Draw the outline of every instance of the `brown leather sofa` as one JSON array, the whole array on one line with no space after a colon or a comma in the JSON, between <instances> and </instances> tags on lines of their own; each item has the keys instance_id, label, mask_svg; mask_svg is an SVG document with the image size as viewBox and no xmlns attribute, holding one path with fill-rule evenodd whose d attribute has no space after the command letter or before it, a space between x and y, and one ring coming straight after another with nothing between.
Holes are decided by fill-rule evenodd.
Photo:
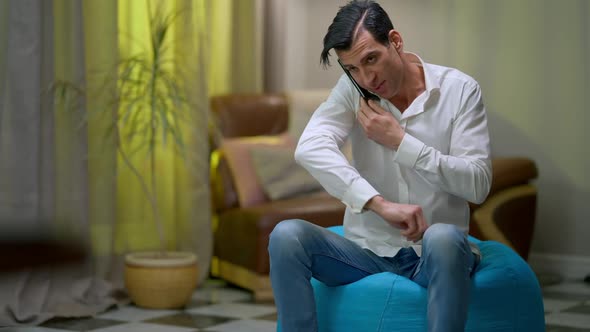
<instances>
[{"instance_id":1,"label":"brown leather sofa","mask_svg":"<svg viewBox=\"0 0 590 332\"><path fill-rule=\"evenodd\" d=\"M276 135L286 132L289 126L290 97L286 94L217 95L210 100L213 117L216 123L211 160L211 183L214 224L214 256L211 272L213 276L219 277L253 292L257 300L272 299L272 293L269 278L268 237L275 225L285 219L298 218L307 220L324 227L341 224L345 206L338 200L325 193L274 201L267 201L254 206L240 207L231 173L224 157L223 149L217 149L220 141L226 138L265 135ZM534 161L524 158L495 158L493 162L493 182L490 194L485 202L479 205L471 204L472 214L471 234L482 240L497 240L514 248L523 258L527 259L534 227L536 203L536 188L529 182L538 176Z\"/></svg>"}]
</instances>

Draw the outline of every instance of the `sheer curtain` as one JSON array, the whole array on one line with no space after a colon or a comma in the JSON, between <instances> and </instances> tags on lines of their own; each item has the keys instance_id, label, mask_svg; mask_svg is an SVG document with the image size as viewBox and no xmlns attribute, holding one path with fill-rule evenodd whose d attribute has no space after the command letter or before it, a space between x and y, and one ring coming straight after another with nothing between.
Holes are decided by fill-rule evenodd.
<instances>
[{"instance_id":1,"label":"sheer curtain","mask_svg":"<svg viewBox=\"0 0 590 332\"><path fill-rule=\"evenodd\" d=\"M217 0L211 2L211 23L209 36L210 40L210 64L208 76L209 84L209 95L218 95L232 92L239 93L246 93L261 92L263 88L263 80L265 64L268 59L264 59L263 52L264 44L268 42L263 40L264 32L265 17L264 12L268 0Z\"/></svg>"},{"instance_id":2,"label":"sheer curtain","mask_svg":"<svg viewBox=\"0 0 590 332\"><path fill-rule=\"evenodd\" d=\"M199 255L200 281L208 275L212 244L208 180L208 96L215 93L260 91L262 73L260 16L262 0L237 1L189 0L164 1L160 0L126 1L9 0L0 2L0 219L3 229L27 228L32 229L51 228L77 237L80 242L88 245L89 259L73 266L34 267L0 274L0 325L36 324L53 317L93 315L122 300L122 255L132 250L158 248L156 230L148 220L149 208L134 179L125 169L114 148L113 142L104 139L108 119L93 118L84 126L78 126L91 108L104 107L108 100L94 97L83 100L73 114L63 112L64 106L44 91L54 79L64 79L86 87L87 96L100 89L115 90L113 86L102 86L94 75L116 63L118 58L133 51L135 46L124 37L135 32L141 42L145 41L146 8L160 6L183 13L173 27L174 36L183 42L173 45L175 56L191 58L190 67L174 69L189 75L189 96L195 106L192 123L187 124L186 141L194 156L186 161L164 150L159 161L164 170L159 179L160 209L165 217L168 249L189 250Z\"/></svg>"},{"instance_id":3,"label":"sheer curtain","mask_svg":"<svg viewBox=\"0 0 590 332\"><path fill-rule=\"evenodd\" d=\"M86 127L76 129L83 108L73 116L61 116L55 110L53 100L44 90L58 73L74 80L83 80L84 67L81 29L69 29L80 24L82 9L80 2L27 1L2 1L0 11L3 15L1 32L0 89L0 217L4 234L17 230L29 237L50 236L40 232L45 230L77 237L80 243L87 243L89 238L87 156ZM2 273L0 277L0 325L34 324L53 317L55 311L68 315L87 315L106 308L114 303L109 284L93 275L91 261L85 261L73 266L32 266ZM59 17L60 23L56 24L55 17Z\"/></svg>"}]
</instances>

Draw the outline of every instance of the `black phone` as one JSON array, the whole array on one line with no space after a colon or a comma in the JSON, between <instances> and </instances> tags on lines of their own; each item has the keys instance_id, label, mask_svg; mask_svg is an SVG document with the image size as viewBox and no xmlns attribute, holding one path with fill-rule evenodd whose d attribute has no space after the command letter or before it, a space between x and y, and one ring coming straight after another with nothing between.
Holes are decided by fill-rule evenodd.
<instances>
[{"instance_id":1,"label":"black phone","mask_svg":"<svg viewBox=\"0 0 590 332\"><path fill-rule=\"evenodd\" d=\"M339 63L341 67L352 82L355 87L360 94L363 99L368 102L368 100L380 101L380 98L376 95L370 92L366 89L360 86L354 79L350 73L342 64L338 58L338 63Z\"/></svg>"}]
</instances>

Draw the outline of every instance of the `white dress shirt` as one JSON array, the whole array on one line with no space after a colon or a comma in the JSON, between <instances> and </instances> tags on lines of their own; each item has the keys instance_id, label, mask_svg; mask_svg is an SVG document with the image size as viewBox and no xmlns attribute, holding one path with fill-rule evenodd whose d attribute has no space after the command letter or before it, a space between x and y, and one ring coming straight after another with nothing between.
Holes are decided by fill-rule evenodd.
<instances>
[{"instance_id":1,"label":"white dress shirt","mask_svg":"<svg viewBox=\"0 0 590 332\"><path fill-rule=\"evenodd\" d=\"M427 224L442 223L454 224L467 233L470 219L468 201L479 203L485 199L491 186L490 145L485 110L479 85L474 79L456 69L425 63L414 54L416 63L422 66L425 80L425 91L417 97L403 113L387 100L381 98L380 105L394 115L406 132L397 152L368 139L356 118L360 96L346 75L342 75L326 101L321 104L314 113L301 136L295 154L295 159L315 177L331 195L339 199L347 206L343 222L346 237L381 256L394 256L400 248L410 245L401 235L399 230L371 211L364 209L365 204L374 196L379 195L392 202L421 205ZM339 149L348 137L351 141L353 158L351 165ZM421 244L412 244L417 253L421 255Z\"/></svg>"}]
</instances>

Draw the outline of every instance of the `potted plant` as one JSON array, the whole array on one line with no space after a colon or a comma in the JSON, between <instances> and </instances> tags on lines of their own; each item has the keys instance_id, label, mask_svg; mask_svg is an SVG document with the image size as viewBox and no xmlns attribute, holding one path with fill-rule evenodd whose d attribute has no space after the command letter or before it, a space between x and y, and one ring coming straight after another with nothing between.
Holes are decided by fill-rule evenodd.
<instances>
[{"instance_id":1,"label":"potted plant","mask_svg":"<svg viewBox=\"0 0 590 332\"><path fill-rule=\"evenodd\" d=\"M196 254L187 252L166 251L165 237L161 214L158 209L157 180L158 152L165 148L173 148L174 152L186 159L185 138L183 132L183 123L187 121L195 121L189 116L196 106L191 104L182 78L175 67L183 64L172 61L169 53L172 49L169 44L171 37L171 26L174 20L178 18L178 13L166 14L158 9L151 17L149 30L151 45L141 53L121 58L113 69L99 74L104 80L104 86L116 86L114 94L108 96L108 109L89 110L85 122L100 114L112 117L111 125L106 135L114 143L123 163L140 183L141 189L148 201L160 242L160 250L145 252L132 252L125 255L125 285L131 299L136 305L148 308L173 308L185 305L197 285L198 272ZM66 81L56 81L51 89L56 99L65 109L75 108L74 100L79 100L83 97L89 98L83 88ZM142 172L146 167L148 172Z\"/></svg>"}]
</instances>

